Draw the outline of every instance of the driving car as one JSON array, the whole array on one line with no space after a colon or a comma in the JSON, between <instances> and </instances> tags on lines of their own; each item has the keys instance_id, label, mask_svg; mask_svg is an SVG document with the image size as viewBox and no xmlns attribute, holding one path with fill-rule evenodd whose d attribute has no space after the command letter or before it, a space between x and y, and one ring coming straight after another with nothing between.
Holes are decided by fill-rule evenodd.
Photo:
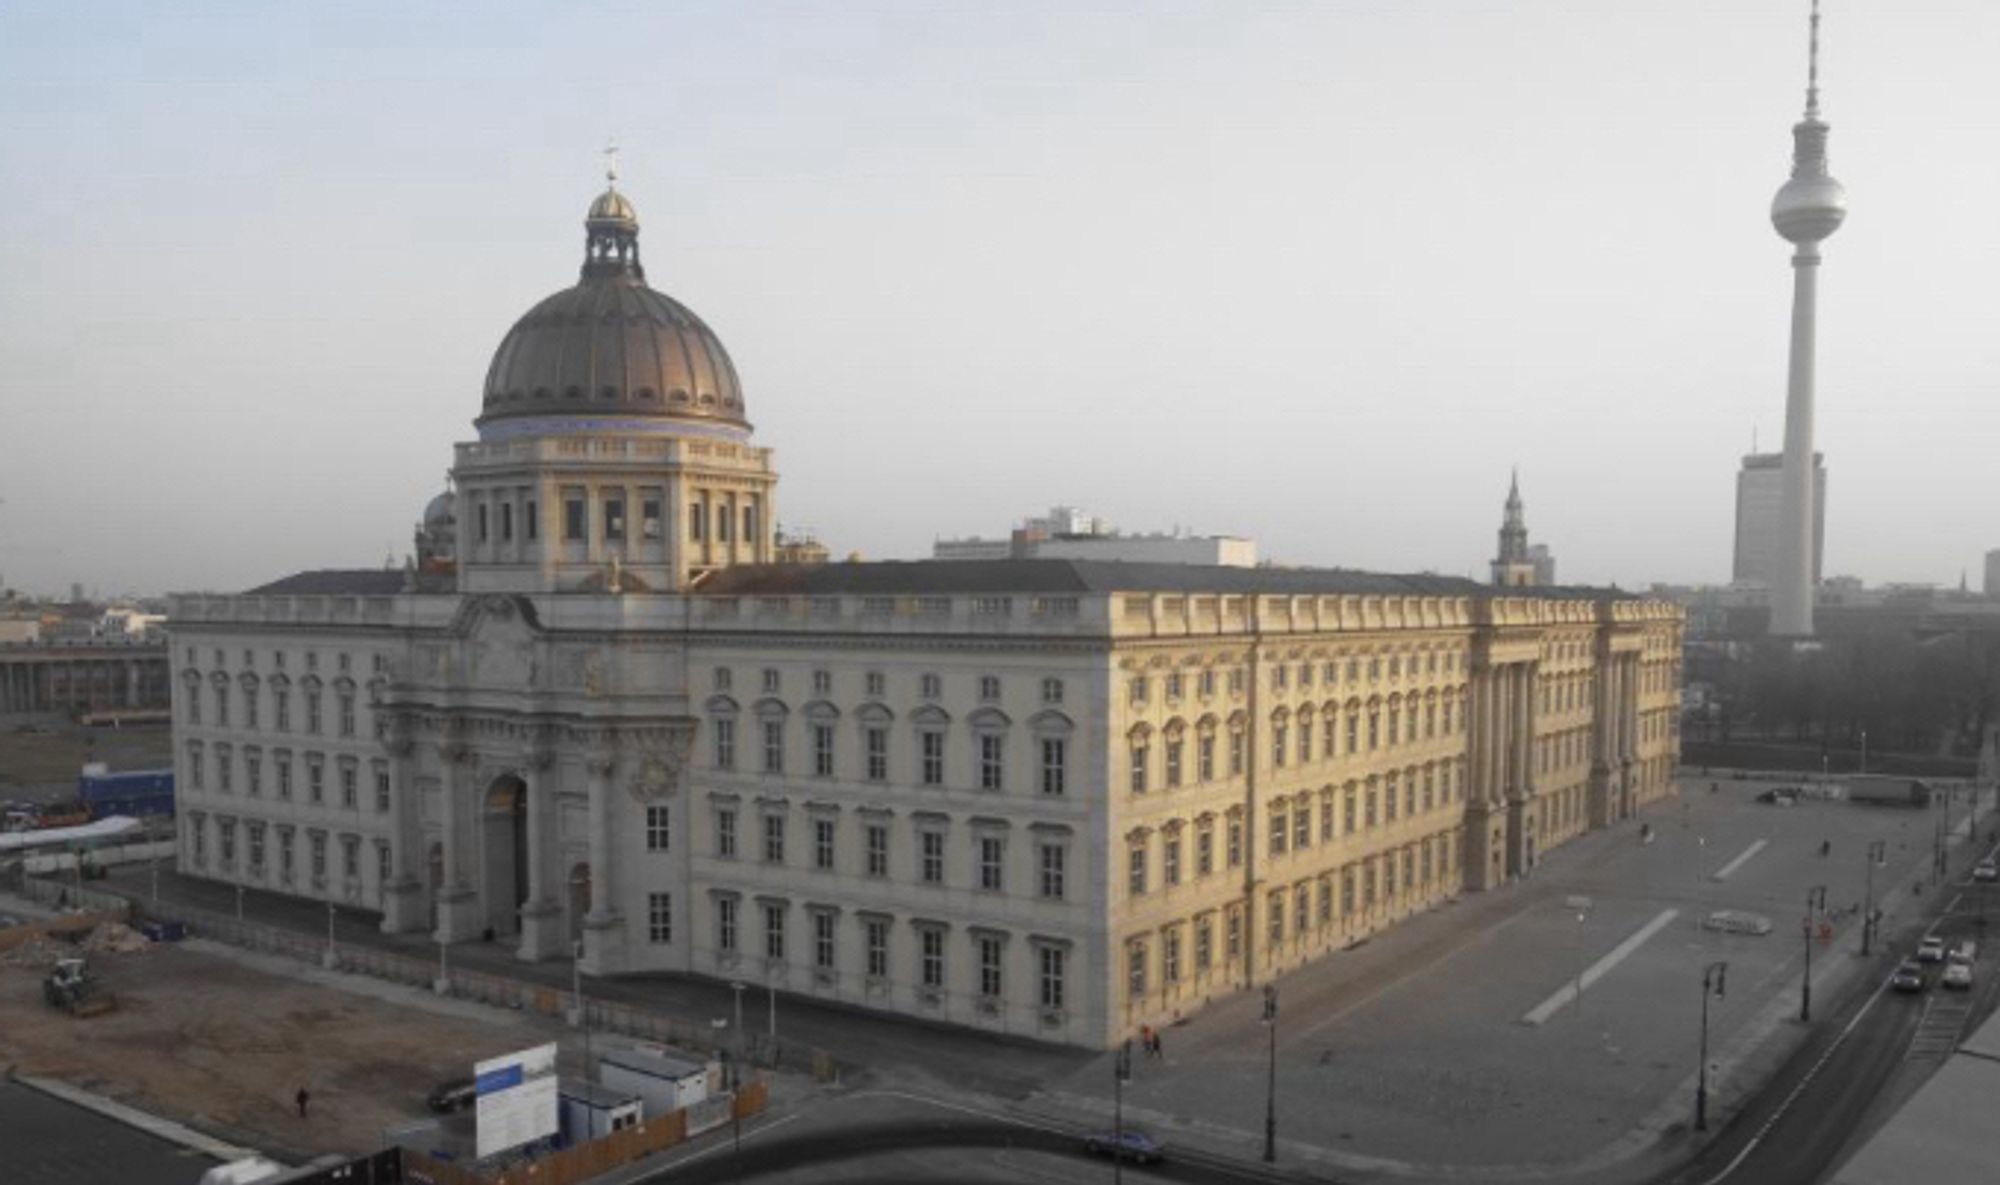
<instances>
[{"instance_id":1,"label":"driving car","mask_svg":"<svg viewBox=\"0 0 2000 1185\"><path fill-rule=\"evenodd\" d=\"M1915 956L1919 962L1927 963L1942 962L1945 957L1945 946L1942 938L1934 935L1927 935L1921 940Z\"/></svg>"},{"instance_id":2,"label":"driving car","mask_svg":"<svg viewBox=\"0 0 2000 1185\"><path fill-rule=\"evenodd\" d=\"M436 1086L426 1098L426 1105L434 1114L449 1114L470 1109L475 1105L477 1094L476 1083L473 1078L452 1079Z\"/></svg>"},{"instance_id":3,"label":"driving car","mask_svg":"<svg viewBox=\"0 0 2000 1185\"><path fill-rule=\"evenodd\" d=\"M1085 1139L1085 1150L1094 1155L1110 1155L1139 1164L1156 1164L1163 1159L1165 1152L1164 1146L1142 1131L1128 1128L1120 1132L1107 1130L1090 1133Z\"/></svg>"},{"instance_id":4,"label":"driving car","mask_svg":"<svg viewBox=\"0 0 2000 1185\"><path fill-rule=\"evenodd\" d=\"M1890 985L1893 990L1906 993L1922 992L1926 986L1926 972L1922 965L1912 960L1904 960L1891 976Z\"/></svg>"},{"instance_id":5,"label":"driving car","mask_svg":"<svg viewBox=\"0 0 2000 1185\"><path fill-rule=\"evenodd\" d=\"M1941 985L1946 988L1965 990L1972 986L1972 964L1967 961L1960 961L1955 957L1947 963L1940 979Z\"/></svg>"},{"instance_id":6,"label":"driving car","mask_svg":"<svg viewBox=\"0 0 2000 1185\"><path fill-rule=\"evenodd\" d=\"M1974 880L1982 882L1993 882L2000 879L2000 865L1990 860L1984 860L1975 867L1973 874Z\"/></svg>"}]
</instances>

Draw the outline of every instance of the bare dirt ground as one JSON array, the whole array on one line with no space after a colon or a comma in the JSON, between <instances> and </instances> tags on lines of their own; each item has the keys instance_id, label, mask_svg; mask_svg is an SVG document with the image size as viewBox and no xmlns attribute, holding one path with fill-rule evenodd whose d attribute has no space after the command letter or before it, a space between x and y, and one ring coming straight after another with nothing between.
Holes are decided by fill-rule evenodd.
<instances>
[{"instance_id":1,"label":"bare dirt ground","mask_svg":"<svg viewBox=\"0 0 2000 1185\"><path fill-rule=\"evenodd\" d=\"M0 798L22 797L40 801L49 801L49 792L63 791L65 797L73 798L80 767L88 761L104 761L114 770L158 769L172 765L170 728L164 724L85 728L53 716L41 716L28 721L21 717L0 718Z\"/></svg>"},{"instance_id":2,"label":"bare dirt ground","mask_svg":"<svg viewBox=\"0 0 2000 1185\"><path fill-rule=\"evenodd\" d=\"M440 1081L469 1075L473 1061L555 1039L552 1025L498 1013L487 1023L464 1007L447 1014L253 970L226 956L164 943L136 953L93 954L90 966L119 1000L116 1012L80 1020L46 1007L40 994L43 968L0 959L0 1064L14 1062L18 1074L55 1077L224 1137L280 1154L361 1153L381 1146L383 1129L425 1115L424 1096ZM293 1099L301 1084L310 1092L309 1119L298 1119Z\"/></svg>"}]
</instances>

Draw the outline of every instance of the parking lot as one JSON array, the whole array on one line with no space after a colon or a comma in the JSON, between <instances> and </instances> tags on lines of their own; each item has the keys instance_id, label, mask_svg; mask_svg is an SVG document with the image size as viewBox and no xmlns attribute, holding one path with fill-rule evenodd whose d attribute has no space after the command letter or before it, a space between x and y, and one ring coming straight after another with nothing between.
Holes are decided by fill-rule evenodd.
<instances>
[{"instance_id":1,"label":"parking lot","mask_svg":"<svg viewBox=\"0 0 2000 1185\"><path fill-rule=\"evenodd\" d=\"M1525 1171L1584 1163L1609 1164L1685 1127L1691 1112L1705 966L1727 961L1727 994L1710 1009L1712 1088L1718 1115L1751 1084L1750 1038L1794 1026L1807 947L1802 929L1809 891L1824 886L1829 932L1813 939L1815 989L1825 998L1856 964L1871 841L1884 844L1884 862L1873 873L1875 895L1894 921L1924 902L1939 811L1808 800L1787 808L1755 801L1768 782L1701 783L1644 816L1653 840L1642 843L1638 821L1583 839L1549 854L1531 878L1454 904L1280 980L1280 1036L1275 1091L1281 1140L1296 1159L1327 1158L1350 1169L1513 1165ZM1166 1061L1143 1061L1124 1098L1132 1113L1201 1138L1259 1146L1265 1110L1267 1037L1256 1000L1241 995L1166 1033ZM1108 1056L1059 1084L1046 1103L1104 1109L1112 1090ZM1769 919L1769 933L1729 933L1702 927L1718 909Z\"/></svg>"}]
</instances>

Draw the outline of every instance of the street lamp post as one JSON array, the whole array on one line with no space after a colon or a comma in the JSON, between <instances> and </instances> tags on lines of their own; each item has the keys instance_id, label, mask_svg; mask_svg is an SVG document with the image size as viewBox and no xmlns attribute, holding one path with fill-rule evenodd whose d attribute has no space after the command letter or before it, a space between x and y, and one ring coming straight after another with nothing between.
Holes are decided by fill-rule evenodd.
<instances>
[{"instance_id":1,"label":"street lamp post","mask_svg":"<svg viewBox=\"0 0 2000 1185\"><path fill-rule=\"evenodd\" d=\"M338 964L338 959L335 929L337 910L336 903L330 899L327 903L328 924L327 935L327 946L324 962L325 967L330 970L337 968Z\"/></svg>"},{"instance_id":2,"label":"street lamp post","mask_svg":"<svg viewBox=\"0 0 2000 1185\"><path fill-rule=\"evenodd\" d=\"M1809 890L1807 896L1807 910L1803 925L1803 932L1805 943L1805 959L1803 976L1800 1019L1802 1023L1810 1021L1811 992L1810 987L1812 945L1816 910L1821 912L1825 910L1826 888L1823 884Z\"/></svg>"},{"instance_id":3,"label":"street lamp post","mask_svg":"<svg viewBox=\"0 0 2000 1185\"><path fill-rule=\"evenodd\" d=\"M1585 959L1583 940L1583 928L1594 905L1593 899L1587 896L1578 895L1567 898L1566 905L1576 911L1575 952L1576 966L1575 993L1579 1017L1583 1011Z\"/></svg>"},{"instance_id":4,"label":"street lamp post","mask_svg":"<svg viewBox=\"0 0 2000 1185\"><path fill-rule=\"evenodd\" d=\"M234 885L235 892L236 920L241 924L244 920L244 885L240 881Z\"/></svg>"},{"instance_id":5,"label":"street lamp post","mask_svg":"<svg viewBox=\"0 0 2000 1185\"><path fill-rule=\"evenodd\" d=\"M1860 730L1860 743L1859 773L1865 776L1867 759L1867 730Z\"/></svg>"},{"instance_id":6,"label":"street lamp post","mask_svg":"<svg viewBox=\"0 0 2000 1185\"><path fill-rule=\"evenodd\" d=\"M1872 939L1876 923L1872 892L1873 868L1885 861L1886 841L1878 840L1870 842L1867 848L1866 881L1861 955L1866 958L1871 952Z\"/></svg>"},{"instance_id":7,"label":"street lamp post","mask_svg":"<svg viewBox=\"0 0 2000 1185\"><path fill-rule=\"evenodd\" d=\"M586 1081L590 1080L592 1059L591 1034L586 1002L583 993L581 973L581 962L583 955L583 941L579 937L573 944L573 990L576 1012L575 1022L582 1030L584 1053L584 1068Z\"/></svg>"},{"instance_id":8,"label":"street lamp post","mask_svg":"<svg viewBox=\"0 0 2000 1185\"><path fill-rule=\"evenodd\" d=\"M732 981L730 987L734 993L735 1011L736 1058L732 1071L731 1089L734 1090L740 1082L740 1065L744 1056L743 994L747 985L741 981Z\"/></svg>"},{"instance_id":9,"label":"street lamp post","mask_svg":"<svg viewBox=\"0 0 2000 1185\"><path fill-rule=\"evenodd\" d=\"M1278 995L1274 984L1267 984L1264 989L1262 1020L1268 1031L1269 1039L1269 1056L1267 1072L1267 1104L1263 1158L1266 1163L1275 1162L1275 1142L1276 1128L1275 1105L1275 1057L1278 1007Z\"/></svg>"},{"instance_id":10,"label":"street lamp post","mask_svg":"<svg viewBox=\"0 0 2000 1185\"><path fill-rule=\"evenodd\" d=\"M1718 961L1707 965L1703 973L1700 1048L1695 1124L1696 1131L1707 1131L1708 1022L1710 995L1718 999L1724 997L1727 961Z\"/></svg>"},{"instance_id":11,"label":"street lamp post","mask_svg":"<svg viewBox=\"0 0 2000 1185\"><path fill-rule=\"evenodd\" d=\"M1124 1157L1122 1107L1122 1088L1131 1075L1131 1041L1128 1037L1120 1047L1114 1059L1114 1124L1112 1158L1114 1169L1114 1182L1122 1182L1122 1168Z\"/></svg>"}]
</instances>

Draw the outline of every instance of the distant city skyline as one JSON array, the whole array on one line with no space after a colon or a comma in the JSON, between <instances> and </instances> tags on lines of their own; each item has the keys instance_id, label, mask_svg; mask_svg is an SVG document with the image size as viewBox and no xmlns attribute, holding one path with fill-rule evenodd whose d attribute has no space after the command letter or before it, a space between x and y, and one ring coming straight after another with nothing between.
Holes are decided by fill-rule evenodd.
<instances>
[{"instance_id":1,"label":"distant city skyline","mask_svg":"<svg viewBox=\"0 0 2000 1185\"><path fill-rule=\"evenodd\" d=\"M0 574L32 592L245 588L298 569L400 562L448 441L463 440L494 343L521 308L574 278L576 220L596 188L606 138L623 146L623 186L645 218L652 282L700 311L732 351L759 434L786 476L778 520L811 524L835 556L921 557L936 537L978 533L1056 498L1122 521L1252 537L1276 563L1483 575L1507 468L1519 464L1536 525L1575 583L1726 582L1731 570L1734 471L1753 430L1775 441L1782 426L1788 274L1765 215L1802 96L1804 1L1627 4L1600 10L1526 0L1505 6L1370 3L1250 12L1227 4L945 11L881 7L506 9L469 26L448 10L398 4L300 12L203 6L13 7L0 15L0 364L12 381L0 451ZM2000 540L1982 489L1994 299L1976 279L2000 248L1962 230L2000 201L2000 157L1965 149L2000 118L1984 50L2000 40L2000 12L1976 2L1867 7L1831 0L1824 65L1836 175L1867 198L1820 298L1818 445L1843 469L1825 574L1951 584Z\"/></svg>"}]
</instances>

